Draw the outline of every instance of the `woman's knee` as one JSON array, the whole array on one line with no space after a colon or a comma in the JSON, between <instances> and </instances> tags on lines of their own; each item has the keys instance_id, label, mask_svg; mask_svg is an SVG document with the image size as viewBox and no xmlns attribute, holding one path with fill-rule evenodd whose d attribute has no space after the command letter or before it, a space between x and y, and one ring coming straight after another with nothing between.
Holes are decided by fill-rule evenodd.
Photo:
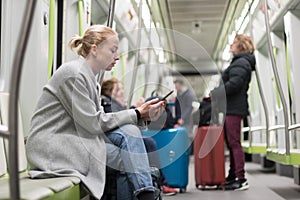
<instances>
[{"instance_id":1,"label":"woman's knee","mask_svg":"<svg viewBox=\"0 0 300 200\"><path fill-rule=\"evenodd\" d=\"M125 125L124 125L117 129L109 133L107 133L107 136L110 141L111 142L116 145L118 146L122 143L126 141L130 136L133 137L142 138L141 133L137 126L129 124Z\"/></svg>"},{"instance_id":2,"label":"woman's knee","mask_svg":"<svg viewBox=\"0 0 300 200\"><path fill-rule=\"evenodd\" d=\"M142 135L140 130L136 125L129 124L121 126L118 130L117 128L117 131L120 131L121 134L129 135L133 137L143 138L142 137Z\"/></svg>"}]
</instances>

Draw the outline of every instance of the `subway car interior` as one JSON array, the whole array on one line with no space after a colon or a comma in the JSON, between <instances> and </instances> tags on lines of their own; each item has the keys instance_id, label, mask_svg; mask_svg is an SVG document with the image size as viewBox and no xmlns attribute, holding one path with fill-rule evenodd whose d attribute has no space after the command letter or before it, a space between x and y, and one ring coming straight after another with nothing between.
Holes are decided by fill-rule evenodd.
<instances>
[{"instance_id":1,"label":"subway car interior","mask_svg":"<svg viewBox=\"0 0 300 200\"><path fill-rule=\"evenodd\" d=\"M157 141L162 168L169 186L176 189L177 193L170 196L161 192L159 199L195 199L295 200L300 198L300 80L296 76L300 74L300 37L300 0L68 0L1 0L0 11L1 34L0 63L0 199L26 200L47 199L51 200L62 199L95 199L79 178L74 176L65 176L37 179L31 178L28 173L29 169L25 146L30 130L31 119L44 87L62 64L77 58L77 53L69 49L68 42L75 35L82 36L87 28L96 24L108 26L118 33L119 43L118 52L119 60L111 71L101 71L96 77L98 84L115 76L123 86L127 105L132 105L141 97L146 99L154 95L163 96L171 90L175 90L166 100L173 116L175 112L174 103L178 94L175 87L176 80L183 80L193 99L190 115L194 118L192 128L185 129L186 137L172 136L171 143L164 144L159 137L166 132L180 134L182 127L176 127L152 133L149 126L145 132ZM206 184L198 180L202 180L198 172L204 164L196 164L201 158L201 149L195 147L198 142L196 135L199 131L199 111L204 99L210 97L212 90L220 85L222 73L230 65L232 57L231 47L237 34L244 34L253 38L256 62L255 68L252 72L247 97L250 113L241 122L240 141L245 159L245 175L250 187L243 191L224 190L225 180L219 184ZM214 176L221 171L226 176L230 167L230 153L224 140L222 140L222 150L213 155L215 160L219 155L224 155L224 162L212 169L202 172ZM217 126L223 128L226 109L218 113ZM175 152L179 146L184 146L183 151ZM179 164L185 155L184 166ZM172 185L173 181L182 183ZM107 199L103 193L103 200Z\"/></svg>"}]
</instances>

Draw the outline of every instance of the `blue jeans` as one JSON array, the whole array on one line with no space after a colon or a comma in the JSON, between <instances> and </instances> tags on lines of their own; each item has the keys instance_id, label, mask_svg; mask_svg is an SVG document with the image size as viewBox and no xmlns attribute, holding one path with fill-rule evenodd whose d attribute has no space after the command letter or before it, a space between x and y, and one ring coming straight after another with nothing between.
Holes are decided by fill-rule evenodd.
<instances>
[{"instance_id":1,"label":"blue jeans","mask_svg":"<svg viewBox=\"0 0 300 200\"><path fill-rule=\"evenodd\" d=\"M107 154L107 166L115 170L120 171L120 173L117 179L117 185L121 184L123 186L117 190L117 200L130 200L137 196L140 192L147 191L154 191L147 154L141 133L137 126L133 125L125 125L113 131L106 134L107 138L106 140ZM133 194L131 192L133 189Z\"/></svg>"}]
</instances>

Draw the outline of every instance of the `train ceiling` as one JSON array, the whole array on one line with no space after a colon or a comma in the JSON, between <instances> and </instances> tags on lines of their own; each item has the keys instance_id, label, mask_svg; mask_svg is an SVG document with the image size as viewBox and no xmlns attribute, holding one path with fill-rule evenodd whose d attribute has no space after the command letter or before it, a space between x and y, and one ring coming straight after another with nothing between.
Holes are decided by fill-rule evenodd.
<instances>
[{"instance_id":1,"label":"train ceiling","mask_svg":"<svg viewBox=\"0 0 300 200\"><path fill-rule=\"evenodd\" d=\"M174 62L177 70L186 73L200 72L204 74L206 73L210 74L215 72L216 67L211 66L212 59L215 61L219 59L223 49L227 42L227 36L232 30L234 23L233 23L239 16L247 0L172 0L162 1L156 0L160 8L160 14L162 17L163 23L166 27L179 32L185 35L196 42L197 45L191 45L190 43L183 40L173 40L175 51L181 52L181 56L176 56L176 60ZM199 48L198 44L208 53L199 52Z\"/></svg>"},{"instance_id":2,"label":"train ceiling","mask_svg":"<svg viewBox=\"0 0 300 200\"><path fill-rule=\"evenodd\" d=\"M191 74L195 73L210 74L214 74L217 70L215 62L219 59L227 40L228 34L233 30L234 22L239 16L247 0L146 0L148 7L149 7L153 22L161 28L167 29L168 34L168 42L164 45L163 49L169 49L173 54L168 56L167 62L172 64L175 70L181 73ZM118 24L117 31L122 32L128 29L130 23L125 22L126 17L118 16L119 10L128 10L131 4L137 16L138 11L136 0L130 0L122 1L116 0L116 12L114 20ZM92 0L92 22L97 23L106 23L109 7L109 1L97 0ZM130 45L135 42L133 38L128 37L131 40Z\"/></svg>"}]
</instances>

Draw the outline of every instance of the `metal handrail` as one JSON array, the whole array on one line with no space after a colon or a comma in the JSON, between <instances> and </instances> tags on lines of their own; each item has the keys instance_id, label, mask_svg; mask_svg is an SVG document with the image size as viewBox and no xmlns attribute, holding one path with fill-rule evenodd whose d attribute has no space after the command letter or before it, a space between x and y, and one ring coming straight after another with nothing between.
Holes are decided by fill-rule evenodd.
<instances>
[{"instance_id":1,"label":"metal handrail","mask_svg":"<svg viewBox=\"0 0 300 200\"><path fill-rule=\"evenodd\" d=\"M266 130L266 127L264 126L254 126L252 127L246 127L242 128L242 132L246 132L249 131L253 132L257 131Z\"/></svg>"},{"instance_id":2,"label":"metal handrail","mask_svg":"<svg viewBox=\"0 0 300 200\"><path fill-rule=\"evenodd\" d=\"M263 92L262 85L259 73L257 69L255 71L256 79L260 96L262 104L264 110L266 126L265 128L268 132L269 126L269 113L267 105L266 99ZM269 141L269 135L267 132L266 137L266 143L267 149L270 146ZM252 27L252 16L250 11L251 9L251 7L249 5L250 27ZM250 28L251 32L251 36L253 37L253 30L254 29ZM251 131L250 134L251 136Z\"/></svg>"},{"instance_id":3,"label":"metal handrail","mask_svg":"<svg viewBox=\"0 0 300 200\"><path fill-rule=\"evenodd\" d=\"M107 26L111 28L112 28L112 26L114 18L115 4L115 0L110 0L109 7L108 17L107 22ZM101 85L102 82L105 74L105 71L99 73L97 78L97 82Z\"/></svg>"},{"instance_id":4,"label":"metal handrail","mask_svg":"<svg viewBox=\"0 0 300 200\"><path fill-rule=\"evenodd\" d=\"M241 130L242 133L247 132L248 132L248 135L249 147L253 147L252 146L253 141L252 140L253 136L252 138L252 133L258 131L266 130L266 127L264 126L249 126L247 127L243 127Z\"/></svg>"},{"instance_id":5,"label":"metal handrail","mask_svg":"<svg viewBox=\"0 0 300 200\"><path fill-rule=\"evenodd\" d=\"M23 30L20 30L16 50L14 57L12 69L11 80L10 84L9 107L9 112L8 131L10 132L9 137L9 165L8 167L10 175L10 181L9 179L10 187L10 195L11 199L18 200L20 199L20 190L19 175L18 171L19 167L18 158L18 108L19 88L20 78L21 80L22 67L25 53L29 36L33 19L35 6L36 6L36 0L28 0L24 13L22 24Z\"/></svg>"},{"instance_id":6,"label":"metal handrail","mask_svg":"<svg viewBox=\"0 0 300 200\"><path fill-rule=\"evenodd\" d=\"M283 108L284 119L285 139L286 155L290 156L290 144L289 139L290 139L289 135L289 131L288 128L289 124L287 108L287 104L284 97L283 91L277 69L277 66L274 55L273 54L270 32L270 27L268 11L267 4L267 0L264 0L264 11L266 30L266 34L269 52L271 60L273 72L275 77L275 81L278 89L279 95Z\"/></svg>"},{"instance_id":7,"label":"metal handrail","mask_svg":"<svg viewBox=\"0 0 300 200\"><path fill-rule=\"evenodd\" d=\"M10 138L9 137L8 127L4 125L0 125L0 137L6 138Z\"/></svg>"},{"instance_id":8,"label":"metal handrail","mask_svg":"<svg viewBox=\"0 0 300 200\"><path fill-rule=\"evenodd\" d=\"M288 128L289 131L293 130L300 129L300 124L292 124L294 125L290 125Z\"/></svg>"},{"instance_id":9,"label":"metal handrail","mask_svg":"<svg viewBox=\"0 0 300 200\"><path fill-rule=\"evenodd\" d=\"M249 130L249 144L252 145L252 132L255 131L264 130L268 130L269 126L269 119L268 110L267 106L266 99L263 92L261 80L259 75L258 70L255 70L256 79L260 96L265 115L266 127L261 126L257 127L252 127L252 126L250 123ZM251 4L251 2L252 1L248 0L249 8L248 12L249 14L249 18L250 34L253 39L253 29L251 28L253 25L252 15L250 11L251 11L251 7L253 2L253 0ZM266 143L268 149L269 143L269 137L267 133L266 136ZM245 130L244 132L246 132Z\"/></svg>"},{"instance_id":10,"label":"metal handrail","mask_svg":"<svg viewBox=\"0 0 300 200\"><path fill-rule=\"evenodd\" d=\"M107 24L108 27L112 27L113 20L114 18L115 4L115 0L110 0L109 9L108 19Z\"/></svg>"},{"instance_id":11,"label":"metal handrail","mask_svg":"<svg viewBox=\"0 0 300 200\"><path fill-rule=\"evenodd\" d=\"M129 95L128 100L128 106L130 106L132 101L134 90L138 68L140 57L140 50L141 40L142 22L142 11L143 1L141 0L139 3L139 11L138 18L139 16L138 25L138 30L136 43L136 47L135 60L133 72L132 79L130 87Z\"/></svg>"},{"instance_id":12,"label":"metal handrail","mask_svg":"<svg viewBox=\"0 0 300 200\"><path fill-rule=\"evenodd\" d=\"M142 96L145 98L146 98L148 86L149 75L150 71L151 55L152 54L151 51L151 45L148 51L148 58L147 62L148 68L146 65L144 75L145 80L144 82L145 84ZM149 25L150 23L149 32L149 37L151 41L152 30L152 25L151 27L152 21L151 19L153 18L150 18L150 22Z\"/></svg>"},{"instance_id":13,"label":"metal handrail","mask_svg":"<svg viewBox=\"0 0 300 200\"><path fill-rule=\"evenodd\" d=\"M268 132L269 126L269 113L266 101L266 99L263 92L261 80L259 74L257 70L255 70L256 78L257 82L260 95L265 115L266 127L265 127ZM267 132L266 136L266 140L267 148L270 146L269 141L269 135Z\"/></svg>"},{"instance_id":14,"label":"metal handrail","mask_svg":"<svg viewBox=\"0 0 300 200\"><path fill-rule=\"evenodd\" d=\"M250 131L250 127L243 127L241 130L241 132L246 132Z\"/></svg>"},{"instance_id":15,"label":"metal handrail","mask_svg":"<svg viewBox=\"0 0 300 200\"><path fill-rule=\"evenodd\" d=\"M252 143L253 139L252 134L251 128L252 130L252 124L251 117L248 115L246 119L248 123L249 130L248 131L248 135L249 147L252 147ZM244 132L246 132L245 130Z\"/></svg>"},{"instance_id":16,"label":"metal handrail","mask_svg":"<svg viewBox=\"0 0 300 200\"><path fill-rule=\"evenodd\" d=\"M268 130L268 131L272 131L281 129L285 129L287 127L284 125L273 125L275 126L270 126Z\"/></svg>"}]
</instances>

